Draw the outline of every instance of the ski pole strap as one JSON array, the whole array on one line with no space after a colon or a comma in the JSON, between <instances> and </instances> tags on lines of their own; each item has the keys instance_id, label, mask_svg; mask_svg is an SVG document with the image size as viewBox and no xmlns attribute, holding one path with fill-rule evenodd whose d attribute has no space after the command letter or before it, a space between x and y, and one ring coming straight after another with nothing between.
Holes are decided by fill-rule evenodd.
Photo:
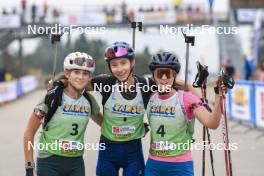
<instances>
[{"instance_id":1,"label":"ski pole strap","mask_svg":"<svg viewBox=\"0 0 264 176\"><path fill-rule=\"evenodd\" d=\"M64 34L51 34L51 43L54 44L56 42L60 42L60 37Z\"/></svg>"},{"instance_id":2,"label":"ski pole strap","mask_svg":"<svg viewBox=\"0 0 264 176\"><path fill-rule=\"evenodd\" d=\"M220 74L221 78L221 79L223 83L228 89L232 89L234 87L235 83L235 82L232 76L230 76L226 74L225 73L222 69Z\"/></svg>"},{"instance_id":3,"label":"ski pole strap","mask_svg":"<svg viewBox=\"0 0 264 176\"><path fill-rule=\"evenodd\" d=\"M218 94L218 96L220 92L219 91L219 87L217 86L213 88L215 89L214 90L215 94Z\"/></svg>"},{"instance_id":4,"label":"ski pole strap","mask_svg":"<svg viewBox=\"0 0 264 176\"><path fill-rule=\"evenodd\" d=\"M193 83L193 87L198 88L198 87L202 87L203 84L206 80L209 74L208 70L208 66L204 65L201 65L199 61L196 62L197 66L197 69L198 71L196 75L195 80Z\"/></svg>"}]
</instances>

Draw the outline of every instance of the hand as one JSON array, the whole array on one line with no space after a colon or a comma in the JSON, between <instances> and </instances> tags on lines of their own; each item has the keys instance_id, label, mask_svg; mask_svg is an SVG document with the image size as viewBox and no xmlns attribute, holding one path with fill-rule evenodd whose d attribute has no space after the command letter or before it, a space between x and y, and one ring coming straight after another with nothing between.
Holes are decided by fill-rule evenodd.
<instances>
[{"instance_id":1,"label":"hand","mask_svg":"<svg viewBox=\"0 0 264 176\"><path fill-rule=\"evenodd\" d=\"M219 94L219 90L220 89L222 90L220 91L224 94L226 94L228 91L228 89L224 83L220 76L219 75L216 82L217 84L217 88L216 87L215 89L215 93L218 94ZM218 89L218 91L216 90L217 89Z\"/></svg>"},{"instance_id":2,"label":"hand","mask_svg":"<svg viewBox=\"0 0 264 176\"><path fill-rule=\"evenodd\" d=\"M34 169L32 168L28 169L26 169L26 176L34 176Z\"/></svg>"}]
</instances>

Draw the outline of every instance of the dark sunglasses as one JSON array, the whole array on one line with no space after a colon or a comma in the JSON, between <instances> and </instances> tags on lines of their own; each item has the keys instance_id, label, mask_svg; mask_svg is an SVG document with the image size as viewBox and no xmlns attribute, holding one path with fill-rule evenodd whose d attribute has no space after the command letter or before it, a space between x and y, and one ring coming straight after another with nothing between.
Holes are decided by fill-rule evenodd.
<instances>
[{"instance_id":1,"label":"dark sunglasses","mask_svg":"<svg viewBox=\"0 0 264 176\"><path fill-rule=\"evenodd\" d=\"M156 78L161 79L163 79L164 76L166 76L166 79L169 79L173 77L174 75L173 71L171 69L165 68L158 68L156 69L155 69L154 73Z\"/></svg>"}]
</instances>

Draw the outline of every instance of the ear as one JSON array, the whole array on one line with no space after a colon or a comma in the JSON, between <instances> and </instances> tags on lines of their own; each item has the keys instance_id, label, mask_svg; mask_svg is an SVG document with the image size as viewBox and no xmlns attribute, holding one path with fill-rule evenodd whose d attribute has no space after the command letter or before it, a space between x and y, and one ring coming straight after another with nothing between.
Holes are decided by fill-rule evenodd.
<instances>
[{"instance_id":1,"label":"ear","mask_svg":"<svg viewBox=\"0 0 264 176\"><path fill-rule=\"evenodd\" d=\"M134 67L135 65L135 60L134 58L131 62L131 67Z\"/></svg>"},{"instance_id":2,"label":"ear","mask_svg":"<svg viewBox=\"0 0 264 176\"><path fill-rule=\"evenodd\" d=\"M173 76L175 77L176 80L177 74L174 70L173 74L174 72Z\"/></svg>"},{"instance_id":3,"label":"ear","mask_svg":"<svg viewBox=\"0 0 264 176\"><path fill-rule=\"evenodd\" d=\"M65 70L64 73L65 77L68 79L69 79L71 71L69 70Z\"/></svg>"}]
</instances>

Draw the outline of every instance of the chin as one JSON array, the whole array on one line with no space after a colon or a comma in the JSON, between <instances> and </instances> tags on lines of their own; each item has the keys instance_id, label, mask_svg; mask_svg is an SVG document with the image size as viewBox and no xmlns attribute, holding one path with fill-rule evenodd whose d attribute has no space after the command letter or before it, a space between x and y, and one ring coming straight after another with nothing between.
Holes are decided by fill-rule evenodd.
<instances>
[{"instance_id":1,"label":"chin","mask_svg":"<svg viewBox=\"0 0 264 176\"><path fill-rule=\"evenodd\" d=\"M126 80L127 77L117 77L120 82L121 80L121 82Z\"/></svg>"},{"instance_id":2,"label":"chin","mask_svg":"<svg viewBox=\"0 0 264 176\"><path fill-rule=\"evenodd\" d=\"M74 88L79 91L82 91L85 87L86 86L79 85L75 85Z\"/></svg>"}]
</instances>

